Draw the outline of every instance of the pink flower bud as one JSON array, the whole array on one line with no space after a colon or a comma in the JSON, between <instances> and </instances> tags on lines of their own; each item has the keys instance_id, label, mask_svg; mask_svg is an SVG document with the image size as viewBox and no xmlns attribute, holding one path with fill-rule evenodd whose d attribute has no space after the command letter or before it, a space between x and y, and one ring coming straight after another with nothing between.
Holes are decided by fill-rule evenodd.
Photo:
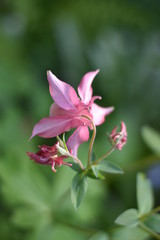
<instances>
[{"instance_id":1,"label":"pink flower bud","mask_svg":"<svg viewBox=\"0 0 160 240\"><path fill-rule=\"evenodd\" d=\"M115 147L116 148L120 150L122 149L122 148L126 143L127 139L127 135L126 126L124 122L122 120L121 125L121 131L119 132L117 132L117 128L119 127L115 127L112 131L110 135L110 136L113 141L113 143Z\"/></svg>"}]
</instances>

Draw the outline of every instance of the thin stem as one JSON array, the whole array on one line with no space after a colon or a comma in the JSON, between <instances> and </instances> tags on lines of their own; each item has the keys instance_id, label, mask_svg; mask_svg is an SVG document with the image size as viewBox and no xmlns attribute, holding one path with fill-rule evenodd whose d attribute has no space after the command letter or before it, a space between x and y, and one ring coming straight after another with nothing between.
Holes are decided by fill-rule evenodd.
<instances>
[{"instance_id":1,"label":"thin stem","mask_svg":"<svg viewBox=\"0 0 160 240\"><path fill-rule=\"evenodd\" d=\"M153 210L139 218L140 221L142 221L148 217L149 216L160 211L160 206L157 206L157 207L153 209Z\"/></svg>"},{"instance_id":2,"label":"thin stem","mask_svg":"<svg viewBox=\"0 0 160 240\"><path fill-rule=\"evenodd\" d=\"M58 135L57 138L58 140L62 146L61 148L61 146L57 146L57 147L62 155L67 155L69 157L73 158L75 160L82 170L86 170L85 169L81 161L75 156L70 153L65 142L65 138L64 141L64 143L59 137ZM64 135L63 136L64 138Z\"/></svg>"},{"instance_id":3,"label":"thin stem","mask_svg":"<svg viewBox=\"0 0 160 240\"><path fill-rule=\"evenodd\" d=\"M115 147L114 145L108 152L95 161L94 161L93 165L97 165L100 161L104 159L114 151Z\"/></svg>"},{"instance_id":4,"label":"thin stem","mask_svg":"<svg viewBox=\"0 0 160 240\"><path fill-rule=\"evenodd\" d=\"M88 159L88 168L91 164L91 160L93 145L95 140L96 134L96 128L93 122L92 121L93 131L92 138L91 138L89 146Z\"/></svg>"},{"instance_id":5,"label":"thin stem","mask_svg":"<svg viewBox=\"0 0 160 240\"><path fill-rule=\"evenodd\" d=\"M160 235L154 232L143 224L144 223L139 223L139 225L142 229L155 238L159 240L160 240Z\"/></svg>"},{"instance_id":6,"label":"thin stem","mask_svg":"<svg viewBox=\"0 0 160 240\"><path fill-rule=\"evenodd\" d=\"M91 122L93 128L93 132L90 142L89 146L88 159L88 168L91 164L91 158L93 146L95 140L96 134L96 128L94 123L91 118L87 117L89 116L81 115L81 117L83 117L87 119Z\"/></svg>"},{"instance_id":7,"label":"thin stem","mask_svg":"<svg viewBox=\"0 0 160 240\"><path fill-rule=\"evenodd\" d=\"M150 214L152 214L160 211L160 205L158 206L151 211Z\"/></svg>"},{"instance_id":8,"label":"thin stem","mask_svg":"<svg viewBox=\"0 0 160 240\"><path fill-rule=\"evenodd\" d=\"M80 160L75 156L71 154L69 154L71 158L72 158L78 163L76 164L80 164L79 165L82 170L85 170L85 168Z\"/></svg>"}]
</instances>

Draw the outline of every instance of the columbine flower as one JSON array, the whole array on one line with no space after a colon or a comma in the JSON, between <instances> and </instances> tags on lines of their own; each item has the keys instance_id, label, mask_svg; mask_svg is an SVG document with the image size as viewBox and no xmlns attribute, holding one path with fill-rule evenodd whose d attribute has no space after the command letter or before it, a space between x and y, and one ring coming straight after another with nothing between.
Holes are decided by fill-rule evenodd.
<instances>
[{"instance_id":1,"label":"columbine flower","mask_svg":"<svg viewBox=\"0 0 160 240\"><path fill-rule=\"evenodd\" d=\"M122 148L126 143L127 139L127 135L126 126L124 122L122 120L121 125L121 131L119 132L117 132L117 127L114 128L111 133L110 136L112 140L115 147L116 148L120 150L122 149Z\"/></svg>"},{"instance_id":2,"label":"columbine flower","mask_svg":"<svg viewBox=\"0 0 160 240\"><path fill-rule=\"evenodd\" d=\"M87 73L82 79L78 88L79 98L76 93L72 86L60 80L50 71L47 72L47 77L49 84L49 88L51 96L54 101L50 109L50 116L42 119L35 125L32 134L31 138L37 135L41 137L48 138L54 137L72 128L76 128L76 130L73 134L68 141L68 147L72 149L75 156L77 154L77 150L80 144L85 141L88 141L89 137L89 132L88 127L92 128L91 120L96 125L102 124L105 120L105 116L111 113L114 109L113 107L103 108L93 102L97 99L102 99L98 96L92 97L92 93L93 91L91 85L95 76L100 71L98 70L91 72Z\"/></svg>"},{"instance_id":3,"label":"columbine flower","mask_svg":"<svg viewBox=\"0 0 160 240\"><path fill-rule=\"evenodd\" d=\"M62 161L69 156L61 155L63 156L59 155L59 153L57 148L57 144L53 145L55 146L49 146L45 145L39 146L40 149L36 154L31 152L27 152L27 153L31 160L33 160L37 163L47 165L51 165L54 172L56 172L55 166L56 167L60 167L62 165L72 166L73 165L66 162Z\"/></svg>"}]
</instances>

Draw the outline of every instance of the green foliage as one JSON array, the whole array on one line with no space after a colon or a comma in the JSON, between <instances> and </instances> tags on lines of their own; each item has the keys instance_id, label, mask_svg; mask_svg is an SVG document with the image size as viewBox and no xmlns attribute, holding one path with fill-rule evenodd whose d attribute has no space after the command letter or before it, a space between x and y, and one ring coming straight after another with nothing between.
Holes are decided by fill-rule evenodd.
<instances>
[{"instance_id":1,"label":"green foliage","mask_svg":"<svg viewBox=\"0 0 160 240\"><path fill-rule=\"evenodd\" d=\"M160 214L153 214L149 216L144 220L144 224L149 228L154 231L158 233L160 233Z\"/></svg>"},{"instance_id":2,"label":"green foliage","mask_svg":"<svg viewBox=\"0 0 160 240\"><path fill-rule=\"evenodd\" d=\"M87 177L83 174L85 173L77 173L73 179L72 183L71 192L71 196L73 204L76 210L79 206L84 198L85 194L87 190Z\"/></svg>"},{"instance_id":3,"label":"green foliage","mask_svg":"<svg viewBox=\"0 0 160 240\"><path fill-rule=\"evenodd\" d=\"M113 231L111 239L114 240L120 240L124 239L131 240L148 240L149 234L144 231L141 229L137 227L132 228L128 227L122 227L120 228L115 231Z\"/></svg>"},{"instance_id":4,"label":"green foliage","mask_svg":"<svg viewBox=\"0 0 160 240\"><path fill-rule=\"evenodd\" d=\"M118 174L122 174L123 172L123 170L116 164L109 161L104 160L102 161L97 165L98 169L102 171L107 173Z\"/></svg>"},{"instance_id":5,"label":"green foliage","mask_svg":"<svg viewBox=\"0 0 160 240\"><path fill-rule=\"evenodd\" d=\"M146 179L145 175L141 173L137 174L137 198L138 210L136 209L131 209L127 210L121 214L121 215L116 218L115 223L121 225L133 227L135 231L137 227L142 229L148 233L152 236L153 236L157 239L160 239L160 236L155 232L159 232L160 230L159 225L160 227L160 215L158 214L154 214L154 212L157 212L160 208L159 206L157 209L152 210L153 206L153 195L151 185L148 179ZM138 239L135 234L136 234L136 231L132 233L135 239Z\"/></svg>"},{"instance_id":6,"label":"green foliage","mask_svg":"<svg viewBox=\"0 0 160 240\"><path fill-rule=\"evenodd\" d=\"M160 156L160 133L155 130L152 128L148 126L144 126L142 129L142 135L143 139L148 146L149 147L150 147L153 152L159 156Z\"/></svg>"},{"instance_id":7,"label":"green foliage","mask_svg":"<svg viewBox=\"0 0 160 240\"><path fill-rule=\"evenodd\" d=\"M117 0L105 1L78 1L40 1L23 0L10 1L0 0L0 50L1 54L0 63L0 188L0 238L7 240L33 240L88 239L92 232L82 226L93 226L97 229L105 228L113 223L113 219L122 208L135 204L134 199L133 177L135 169L132 165L137 164L136 172L142 159L145 165L145 159L148 153L139 136L140 126L145 123L150 123L155 129L159 130L160 115L159 82L160 55L159 50L160 2L156 0L150 1L121 1ZM50 68L60 79L64 79L76 87L84 72L99 68L101 70L93 84L93 91L102 97L101 106L115 106L117 110L112 117L108 116L106 121L98 130L96 143L94 147L98 156L107 148L105 132L111 130L122 118L127 122L128 138L127 147L121 152L114 152L110 159L126 168L130 166L131 172L120 177L113 175L109 179L102 181L94 181L88 178L89 187L84 203L76 214L70 203L70 194L63 194L70 185L74 171L59 169L56 175L52 173L49 167L39 166L31 162L26 155L25 151L36 151L38 143L53 145L53 140L36 138L28 142L34 124L42 118L48 116L52 100L48 92L48 85L45 72ZM142 240L147 238L149 234L138 228L127 228L121 227L109 234L109 239L120 240L124 239L131 240ZM144 219L144 224L154 231L158 230L159 217L150 218L154 214ZM152 136L145 142L159 157L159 147ZM84 144L78 154L82 155L82 159L86 159L86 153L87 145ZM92 169L88 176L97 179L97 169ZM78 227L72 224L77 223Z\"/></svg>"},{"instance_id":8,"label":"green foliage","mask_svg":"<svg viewBox=\"0 0 160 240\"><path fill-rule=\"evenodd\" d=\"M103 180L106 178L99 172L98 166L91 166L91 169L88 170L87 175L89 178Z\"/></svg>"},{"instance_id":9,"label":"green foliage","mask_svg":"<svg viewBox=\"0 0 160 240\"><path fill-rule=\"evenodd\" d=\"M147 179L146 178L144 174L140 173L137 176L137 202L139 214L139 216L143 216L145 214L149 213L153 207L153 193L150 181Z\"/></svg>"},{"instance_id":10,"label":"green foliage","mask_svg":"<svg viewBox=\"0 0 160 240\"><path fill-rule=\"evenodd\" d=\"M71 196L74 207L77 209L81 203L84 197L87 190L87 177L94 179L101 180L106 178L99 172L99 170L103 172L115 174L122 174L123 172L118 165L115 164L111 162L105 161L100 161L100 163L96 165L92 165L90 166L86 169L82 170L77 163L73 163L71 168L75 171L78 172L75 176L72 181Z\"/></svg>"},{"instance_id":11,"label":"green foliage","mask_svg":"<svg viewBox=\"0 0 160 240\"><path fill-rule=\"evenodd\" d=\"M115 221L115 223L122 225L136 226L138 223L138 211L135 209L131 209L127 210L120 215Z\"/></svg>"},{"instance_id":12,"label":"green foliage","mask_svg":"<svg viewBox=\"0 0 160 240\"><path fill-rule=\"evenodd\" d=\"M75 171L80 173L81 171L82 173L82 170L78 164L74 162L72 162L72 164L71 168Z\"/></svg>"},{"instance_id":13,"label":"green foliage","mask_svg":"<svg viewBox=\"0 0 160 240\"><path fill-rule=\"evenodd\" d=\"M93 235L93 236L88 239L90 240L109 240L110 239L106 233L104 232L99 232Z\"/></svg>"}]
</instances>

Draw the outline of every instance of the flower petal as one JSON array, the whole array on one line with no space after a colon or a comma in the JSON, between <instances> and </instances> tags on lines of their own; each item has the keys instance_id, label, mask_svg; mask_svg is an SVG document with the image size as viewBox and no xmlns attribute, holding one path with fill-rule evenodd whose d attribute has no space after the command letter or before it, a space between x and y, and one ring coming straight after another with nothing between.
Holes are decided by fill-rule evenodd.
<instances>
[{"instance_id":1,"label":"flower petal","mask_svg":"<svg viewBox=\"0 0 160 240\"><path fill-rule=\"evenodd\" d=\"M89 72L85 74L80 83L78 87L78 91L79 95L81 98L83 102L83 103L88 104L91 99L92 95L92 93L93 91L91 86L95 76L98 74L99 70L97 70L95 71Z\"/></svg>"},{"instance_id":2,"label":"flower petal","mask_svg":"<svg viewBox=\"0 0 160 240\"><path fill-rule=\"evenodd\" d=\"M92 105L91 112L93 116L93 120L96 126L102 124L105 120L105 116L109 115L114 109L114 107L110 107L106 108L101 107L94 103Z\"/></svg>"},{"instance_id":3,"label":"flower petal","mask_svg":"<svg viewBox=\"0 0 160 240\"><path fill-rule=\"evenodd\" d=\"M75 131L69 138L67 142L67 146L69 150L70 152L70 150L73 151L73 155L76 156L77 156L78 147L81 146L79 145L86 141L88 141L89 137L89 131L87 126L81 126L79 127L75 130Z\"/></svg>"},{"instance_id":4,"label":"flower petal","mask_svg":"<svg viewBox=\"0 0 160 240\"><path fill-rule=\"evenodd\" d=\"M51 117L47 117L49 118L44 118L39 121L34 127L31 138L30 139L37 135L41 137L48 138L54 137L61 134L66 131L71 130L69 129L74 128L84 123L80 120L82 119L77 117L71 118L56 117L58 118Z\"/></svg>"},{"instance_id":5,"label":"flower petal","mask_svg":"<svg viewBox=\"0 0 160 240\"><path fill-rule=\"evenodd\" d=\"M122 121L121 122L121 132L126 138L127 136L127 132L125 123Z\"/></svg>"},{"instance_id":6,"label":"flower petal","mask_svg":"<svg viewBox=\"0 0 160 240\"><path fill-rule=\"evenodd\" d=\"M33 160L38 163L46 165L47 164L48 164L46 160L43 160L40 156L36 154L31 152L27 152L27 155L31 158L29 159Z\"/></svg>"},{"instance_id":7,"label":"flower petal","mask_svg":"<svg viewBox=\"0 0 160 240\"><path fill-rule=\"evenodd\" d=\"M73 87L70 85L58 79L51 71L47 71L47 78L49 83L49 87L50 93L52 97L56 104L62 108L67 110L71 109L75 109L76 108L75 105L78 105L79 101L79 99Z\"/></svg>"},{"instance_id":8,"label":"flower petal","mask_svg":"<svg viewBox=\"0 0 160 240\"><path fill-rule=\"evenodd\" d=\"M53 117L57 117L62 116L66 117L64 116L69 117L73 117L78 114L77 113L75 110L66 110L60 107L55 103L53 103L50 108L50 116Z\"/></svg>"}]
</instances>

